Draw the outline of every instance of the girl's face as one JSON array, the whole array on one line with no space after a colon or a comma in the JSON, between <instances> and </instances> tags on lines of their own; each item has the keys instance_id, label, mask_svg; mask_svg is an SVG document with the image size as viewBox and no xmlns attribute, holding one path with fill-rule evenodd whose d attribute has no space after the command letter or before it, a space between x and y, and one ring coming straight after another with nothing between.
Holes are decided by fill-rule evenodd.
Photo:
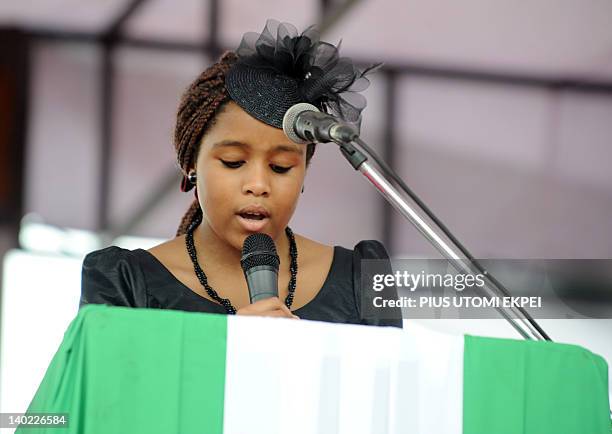
<instances>
[{"instance_id":1,"label":"girl's face","mask_svg":"<svg viewBox=\"0 0 612 434\"><path fill-rule=\"evenodd\" d=\"M268 125L249 115L231 100L216 116L215 123L211 126L202 139L195 169L197 174L197 192L205 221L218 238L240 250L246 237L255 232L267 233L276 241L283 233L295 210L303 183L306 169L306 146L293 143L282 130Z\"/></svg>"}]
</instances>

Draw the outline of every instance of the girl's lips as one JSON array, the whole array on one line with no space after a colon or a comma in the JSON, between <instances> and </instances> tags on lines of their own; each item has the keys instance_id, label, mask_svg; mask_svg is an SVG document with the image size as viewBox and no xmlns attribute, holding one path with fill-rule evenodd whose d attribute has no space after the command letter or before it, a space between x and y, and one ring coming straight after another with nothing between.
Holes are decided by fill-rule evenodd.
<instances>
[{"instance_id":1,"label":"girl's lips","mask_svg":"<svg viewBox=\"0 0 612 434\"><path fill-rule=\"evenodd\" d=\"M260 220L251 219L245 218L240 215L236 215L240 223L245 230L252 232L258 232L262 230L268 222L269 218L267 217Z\"/></svg>"}]
</instances>

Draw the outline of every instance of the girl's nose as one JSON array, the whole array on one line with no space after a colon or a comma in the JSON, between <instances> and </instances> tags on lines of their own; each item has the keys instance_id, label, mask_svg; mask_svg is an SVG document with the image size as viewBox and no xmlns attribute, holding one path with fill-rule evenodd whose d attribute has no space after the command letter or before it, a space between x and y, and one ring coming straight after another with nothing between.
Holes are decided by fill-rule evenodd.
<instances>
[{"instance_id":1,"label":"girl's nose","mask_svg":"<svg viewBox=\"0 0 612 434\"><path fill-rule=\"evenodd\" d=\"M260 164L252 164L245 174L245 180L243 184L243 194L252 194L256 196L265 196L269 195L270 190L267 168Z\"/></svg>"}]
</instances>

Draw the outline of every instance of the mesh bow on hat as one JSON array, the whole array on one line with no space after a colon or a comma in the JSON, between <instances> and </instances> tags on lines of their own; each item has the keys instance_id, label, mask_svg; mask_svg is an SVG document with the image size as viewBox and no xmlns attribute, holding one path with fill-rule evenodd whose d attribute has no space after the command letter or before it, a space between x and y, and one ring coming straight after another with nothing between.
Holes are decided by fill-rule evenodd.
<instances>
[{"instance_id":1,"label":"mesh bow on hat","mask_svg":"<svg viewBox=\"0 0 612 434\"><path fill-rule=\"evenodd\" d=\"M302 102L310 103L329 114L336 116L358 127L361 119L361 113L366 105L366 98L357 92L365 90L369 85L369 80L364 76L382 64L378 64L361 71L354 66L350 58L339 56L339 47L320 40L319 32L312 25L299 35L293 25L272 20L268 20L262 34L251 32L244 35L236 53L239 61L226 74L226 87L233 101L258 120L277 128L282 128L283 115L293 105Z\"/></svg>"}]
</instances>

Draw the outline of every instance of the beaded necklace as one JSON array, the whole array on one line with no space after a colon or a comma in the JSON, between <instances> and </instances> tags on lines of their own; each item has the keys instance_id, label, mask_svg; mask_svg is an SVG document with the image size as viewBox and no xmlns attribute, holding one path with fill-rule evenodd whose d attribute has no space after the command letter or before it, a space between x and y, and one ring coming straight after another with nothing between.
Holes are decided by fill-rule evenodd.
<instances>
[{"instance_id":1,"label":"beaded necklace","mask_svg":"<svg viewBox=\"0 0 612 434\"><path fill-rule=\"evenodd\" d=\"M208 284L207 277L198 262L195 246L193 238L193 233L195 229L202 221L202 214L198 213L187 230L185 239L187 251L194 267L195 274L209 296L223 306L228 314L236 314L236 309L229 299L220 297L216 291ZM289 240L290 266L291 277L288 286L288 294L285 300L285 304L289 309L292 304L294 296L298 268L297 261L297 248L294 236L292 231L287 225L285 232Z\"/></svg>"}]
</instances>

